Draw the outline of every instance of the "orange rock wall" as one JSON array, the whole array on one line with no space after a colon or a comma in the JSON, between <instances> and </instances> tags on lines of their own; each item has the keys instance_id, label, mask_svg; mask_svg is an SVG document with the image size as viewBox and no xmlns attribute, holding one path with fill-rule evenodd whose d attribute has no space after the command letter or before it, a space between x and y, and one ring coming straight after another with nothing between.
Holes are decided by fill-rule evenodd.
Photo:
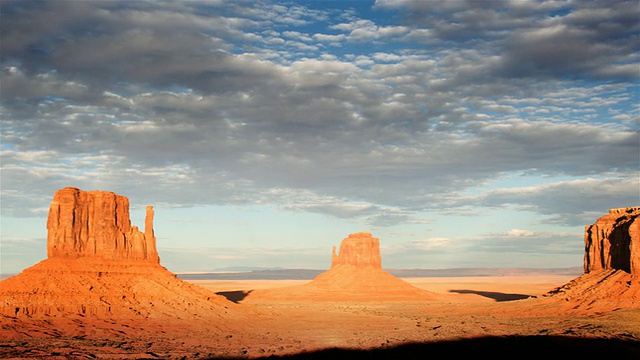
<instances>
[{"instance_id":1,"label":"orange rock wall","mask_svg":"<svg viewBox=\"0 0 640 360\"><path fill-rule=\"evenodd\" d=\"M640 207L610 209L608 214L601 217L592 225L585 226L585 247L584 268L585 274L597 270L622 270L631 274L636 278L640 278Z\"/></svg>"},{"instance_id":2,"label":"orange rock wall","mask_svg":"<svg viewBox=\"0 0 640 360\"><path fill-rule=\"evenodd\" d=\"M367 267L382 268L380 252L379 239L373 237L369 232L361 232L357 233L351 234L341 242L339 254L336 254L335 246L333 249L332 258L332 268L342 265L352 265L360 267Z\"/></svg>"},{"instance_id":3,"label":"orange rock wall","mask_svg":"<svg viewBox=\"0 0 640 360\"><path fill-rule=\"evenodd\" d=\"M47 224L48 233L47 246L47 253L49 258L69 258L88 257L106 259L117 259L148 260L159 264L159 257L157 253L153 231L153 208L148 206L144 232L140 232L137 227L131 225L129 213L129 202L127 198L111 192L101 191L83 191L72 187L68 187L55 192L50 208Z\"/></svg>"},{"instance_id":4,"label":"orange rock wall","mask_svg":"<svg viewBox=\"0 0 640 360\"><path fill-rule=\"evenodd\" d=\"M0 317L46 319L57 317L67 318L80 316L84 319L118 319L123 320L144 319L202 319L206 322L225 316L242 316L243 311L231 311L232 302L201 287L185 282L160 265L156 247L153 226L154 212L152 206L147 207L144 232L131 225L129 214L129 202L127 198L111 192L99 191L83 191L69 186L56 192L51 203L47 226L48 230L48 258L0 282Z\"/></svg>"}]
</instances>

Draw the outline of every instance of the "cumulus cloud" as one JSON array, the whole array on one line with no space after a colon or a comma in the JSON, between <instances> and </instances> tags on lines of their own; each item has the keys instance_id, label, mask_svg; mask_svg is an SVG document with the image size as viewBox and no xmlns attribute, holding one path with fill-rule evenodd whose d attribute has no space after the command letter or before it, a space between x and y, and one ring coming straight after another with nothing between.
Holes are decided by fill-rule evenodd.
<instances>
[{"instance_id":1,"label":"cumulus cloud","mask_svg":"<svg viewBox=\"0 0 640 360\"><path fill-rule=\"evenodd\" d=\"M540 231L524 229L512 229L506 232L488 233L481 233L473 237L434 237L382 246L381 250L384 260L384 266L390 268L407 268L407 264L418 264L413 266L424 268L481 267L539 267L542 260L549 267L566 267L567 260L573 261L574 266L580 266L584 250L580 233L566 232Z\"/></svg>"},{"instance_id":2,"label":"cumulus cloud","mask_svg":"<svg viewBox=\"0 0 640 360\"><path fill-rule=\"evenodd\" d=\"M487 192L477 197L467 198L464 202L468 204L480 204L484 206L495 206L518 205L531 211L550 216L547 222L569 225L584 225L592 223L609 209L617 207L634 206L640 197L640 179L637 172L621 177L591 178L561 181L534 186L496 189Z\"/></svg>"},{"instance_id":3,"label":"cumulus cloud","mask_svg":"<svg viewBox=\"0 0 640 360\"><path fill-rule=\"evenodd\" d=\"M634 3L623 1L599 1L584 3L505 1L500 0L487 2L468 1L438 2L384 1L376 1L376 7L404 10L407 23L417 28L428 32L429 36L439 39L442 46L468 46L470 42L483 41L501 48L499 58L491 72L492 76L523 77L572 77L621 78L634 81L638 81L638 41L629 41L629 35L637 36L640 26L637 20L640 10Z\"/></svg>"},{"instance_id":4,"label":"cumulus cloud","mask_svg":"<svg viewBox=\"0 0 640 360\"><path fill-rule=\"evenodd\" d=\"M286 263L289 268L304 269L328 269L331 264L331 248L322 249L318 248L284 247L236 247L232 248L224 247L207 247L194 249L174 248L166 248L160 247L158 250L164 266L176 272L185 271L210 271L214 269L221 269L238 266L238 264L249 264L253 267L275 267Z\"/></svg>"},{"instance_id":5,"label":"cumulus cloud","mask_svg":"<svg viewBox=\"0 0 640 360\"><path fill-rule=\"evenodd\" d=\"M637 7L624 3L595 3L594 7L553 2L532 3L497 1L493 7L474 2L424 2L378 1L373 11L400 10L401 22L394 24L358 17L358 11L317 10L301 5L223 2L205 7L198 3L56 2L15 1L2 4L2 61L3 211L24 216L41 207L55 189L70 184L133 193L142 198L187 206L196 204L271 203L297 211L318 212L380 226L422 223L424 217L418 212L475 206L521 205L564 225L582 223L592 211L638 199L637 172L640 142L637 130L637 67ZM527 188L485 191L481 186L508 172L539 177L572 178ZM375 39L376 48L364 46Z\"/></svg>"}]
</instances>

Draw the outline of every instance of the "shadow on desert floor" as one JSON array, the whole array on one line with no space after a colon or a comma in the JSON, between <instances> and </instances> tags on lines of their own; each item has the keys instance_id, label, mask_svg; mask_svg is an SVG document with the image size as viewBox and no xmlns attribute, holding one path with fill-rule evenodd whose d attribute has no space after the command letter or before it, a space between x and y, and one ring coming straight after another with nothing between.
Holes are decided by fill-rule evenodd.
<instances>
[{"instance_id":1,"label":"shadow on desert floor","mask_svg":"<svg viewBox=\"0 0 640 360\"><path fill-rule=\"evenodd\" d=\"M235 291L225 291L217 292L214 294L222 296L235 303L238 303L245 299L253 290L239 290Z\"/></svg>"},{"instance_id":2,"label":"shadow on desert floor","mask_svg":"<svg viewBox=\"0 0 640 360\"><path fill-rule=\"evenodd\" d=\"M468 356L472 358L483 358L485 355L492 360L505 359L511 360L519 358L566 359L570 358L579 359L590 359L607 358L619 360L640 358L640 342L629 340L594 338L583 338L563 336L506 336L504 337L485 337L427 343L413 343L390 347L365 350L333 348L280 356L273 355L257 359L380 359L417 359L434 358L453 359L464 356ZM241 359L223 357L209 359Z\"/></svg>"},{"instance_id":3,"label":"shadow on desert floor","mask_svg":"<svg viewBox=\"0 0 640 360\"><path fill-rule=\"evenodd\" d=\"M530 295L522 294L506 293L486 291L468 290L457 290L453 289L448 291L452 293L467 294L474 294L493 299L497 302L501 302L519 300L526 299L532 296Z\"/></svg>"}]
</instances>

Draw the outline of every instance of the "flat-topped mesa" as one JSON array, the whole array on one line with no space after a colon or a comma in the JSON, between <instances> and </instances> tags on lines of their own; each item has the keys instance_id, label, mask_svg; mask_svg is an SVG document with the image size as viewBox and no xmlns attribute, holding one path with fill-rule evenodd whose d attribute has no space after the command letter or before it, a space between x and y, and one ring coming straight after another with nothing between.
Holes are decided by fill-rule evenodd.
<instances>
[{"instance_id":1,"label":"flat-topped mesa","mask_svg":"<svg viewBox=\"0 0 640 360\"><path fill-rule=\"evenodd\" d=\"M617 208L609 209L608 212L611 215L619 215L630 214L635 212L640 211L640 206L636 206L634 207L629 207Z\"/></svg>"},{"instance_id":2,"label":"flat-topped mesa","mask_svg":"<svg viewBox=\"0 0 640 360\"><path fill-rule=\"evenodd\" d=\"M585 245L584 268L585 274L598 270L622 270L632 275L635 280L640 279L640 207L612 208L608 214L601 217L593 224L585 226Z\"/></svg>"},{"instance_id":3,"label":"flat-topped mesa","mask_svg":"<svg viewBox=\"0 0 640 360\"><path fill-rule=\"evenodd\" d=\"M218 320L222 316L232 316L237 319L244 318L241 310L233 310L234 303L201 287L185 282L162 266L157 253L153 228L153 209L150 205L146 209L145 228L143 232L131 224L129 216L129 199L111 192L101 191L85 191L69 187L56 192L51 203L47 226L48 230L47 258L11 277L0 281L0 317L46 319L82 316L85 320L92 321L96 319L148 320L167 319L195 319ZM68 329L74 337L77 333L77 327L64 327L60 330L63 335Z\"/></svg>"},{"instance_id":4,"label":"flat-topped mesa","mask_svg":"<svg viewBox=\"0 0 640 360\"><path fill-rule=\"evenodd\" d=\"M332 252L332 269L342 265L350 265L360 267L365 267L382 268L381 261L379 239L372 237L371 233L367 232L359 232L350 235L341 242L339 255L336 252L336 248L334 245Z\"/></svg>"},{"instance_id":5,"label":"flat-topped mesa","mask_svg":"<svg viewBox=\"0 0 640 360\"><path fill-rule=\"evenodd\" d=\"M84 191L71 187L67 187L56 192L50 207L47 224L48 233L47 244L47 250L48 258L75 258L86 257L104 259L146 260L155 263L159 263L159 257L156 248L156 241L153 229L153 208L149 205L146 210L145 228L144 232L139 231L137 226L131 226L128 198L111 192L103 191Z\"/></svg>"},{"instance_id":6,"label":"flat-topped mesa","mask_svg":"<svg viewBox=\"0 0 640 360\"><path fill-rule=\"evenodd\" d=\"M369 301L429 301L434 300L438 297L433 293L416 287L386 272L381 265L381 261L379 239L374 237L368 232L353 233L341 241L339 254L335 253L337 248L333 247L332 265L330 269L318 275L310 283L288 287L280 287L276 289L259 289L251 292L247 297L249 302L278 301L293 302L306 301L354 302Z\"/></svg>"}]
</instances>

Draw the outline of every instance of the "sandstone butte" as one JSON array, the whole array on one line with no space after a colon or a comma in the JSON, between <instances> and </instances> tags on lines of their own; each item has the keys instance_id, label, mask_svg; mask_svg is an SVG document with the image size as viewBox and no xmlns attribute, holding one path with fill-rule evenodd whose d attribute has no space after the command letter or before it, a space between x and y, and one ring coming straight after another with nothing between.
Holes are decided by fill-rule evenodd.
<instances>
[{"instance_id":1,"label":"sandstone butte","mask_svg":"<svg viewBox=\"0 0 640 360\"><path fill-rule=\"evenodd\" d=\"M0 314L12 318L43 318L77 316L106 319L128 318L149 319L247 319L258 314L198 286L182 281L160 264L153 227L153 207L147 207L144 232L131 225L129 217L129 203L126 197L103 191L84 191L70 187L56 191L50 207L48 221L47 258L17 275L0 282ZM613 209L585 229L584 275L550 292L541 300L564 304L573 308L597 308L601 310L640 307L640 207ZM249 292L246 302L293 301L429 301L443 299L441 295L417 288L383 270L378 239L366 231L350 235L341 242L339 254L333 247L331 268L305 285Z\"/></svg>"},{"instance_id":2,"label":"sandstone butte","mask_svg":"<svg viewBox=\"0 0 640 360\"><path fill-rule=\"evenodd\" d=\"M601 217L593 224L585 227L584 241L585 245L584 266L584 274L561 287L548 292L548 297L560 299L573 306L585 308L597 308L601 310L609 310L621 308L640 308L640 207L627 207L623 208L610 209L608 214Z\"/></svg>"},{"instance_id":3,"label":"sandstone butte","mask_svg":"<svg viewBox=\"0 0 640 360\"><path fill-rule=\"evenodd\" d=\"M179 279L160 264L153 227L153 207L147 207L144 232L131 225L129 214L129 202L127 198L111 192L99 191L83 191L76 188L68 187L56 192L50 207L48 219L47 258L16 275L0 282L0 314L16 318L43 318L77 316L96 318L159 318L208 318L235 317L243 310L225 298L214 294L207 290Z\"/></svg>"},{"instance_id":4,"label":"sandstone butte","mask_svg":"<svg viewBox=\"0 0 640 360\"><path fill-rule=\"evenodd\" d=\"M274 289L251 291L246 298L246 302L297 301L340 301L351 302L380 301L430 301L438 299L439 295L416 287L394 276L383 270L381 260L379 239L374 237L368 232L359 232L350 235L341 241L339 254L334 246L332 252L332 264L330 269L322 273L307 284Z\"/></svg>"}]
</instances>

